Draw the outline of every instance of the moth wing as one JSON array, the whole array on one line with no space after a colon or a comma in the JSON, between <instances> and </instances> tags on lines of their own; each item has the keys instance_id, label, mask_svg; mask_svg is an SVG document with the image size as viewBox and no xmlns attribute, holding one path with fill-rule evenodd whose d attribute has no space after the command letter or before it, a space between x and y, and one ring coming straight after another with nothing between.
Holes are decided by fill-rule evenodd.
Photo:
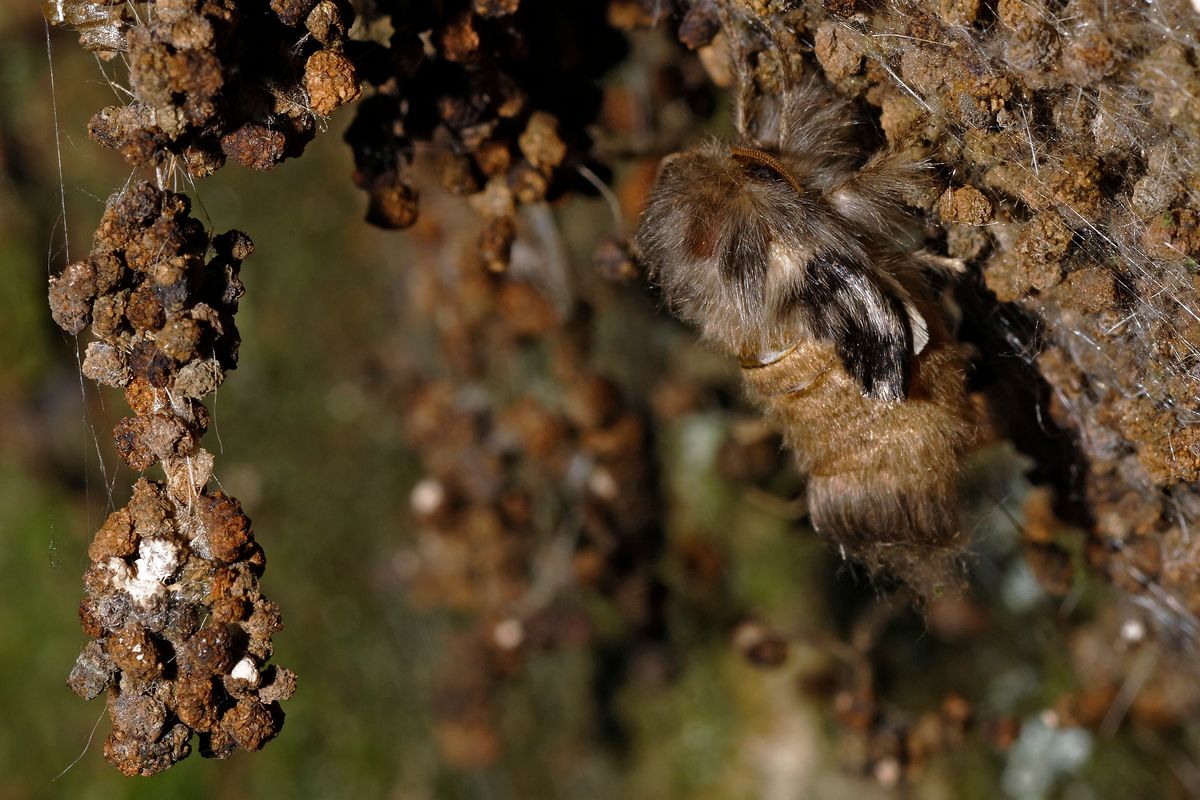
<instances>
[{"instance_id":1,"label":"moth wing","mask_svg":"<svg viewBox=\"0 0 1200 800\"><path fill-rule=\"evenodd\" d=\"M918 355L923 351L929 340L928 326L923 316L911 301L905 301L904 306L912 334L912 350L914 355Z\"/></svg>"},{"instance_id":2,"label":"moth wing","mask_svg":"<svg viewBox=\"0 0 1200 800\"><path fill-rule=\"evenodd\" d=\"M809 261L788 296L788 302L801 310L814 335L833 344L844 367L857 380L866 396L882 400L899 401L907 396L911 369L910 358L928 342L927 325L898 285L876 272L872 265L850 255L839 255L829 250L819 250Z\"/></svg>"}]
</instances>

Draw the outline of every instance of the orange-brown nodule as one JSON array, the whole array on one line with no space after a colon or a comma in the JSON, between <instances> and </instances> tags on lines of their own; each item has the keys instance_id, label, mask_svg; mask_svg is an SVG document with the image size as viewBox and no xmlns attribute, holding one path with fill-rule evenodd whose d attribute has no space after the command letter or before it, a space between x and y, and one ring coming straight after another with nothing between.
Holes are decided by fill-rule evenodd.
<instances>
[{"instance_id":1,"label":"orange-brown nodule","mask_svg":"<svg viewBox=\"0 0 1200 800\"><path fill-rule=\"evenodd\" d=\"M98 53L103 58L112 58L116 53L127 50L125 36L129 25L127 7L125 1L109 2L105 0L43 0L42 5L43 14L49 23L56 26L68 26L79 32L81 45L84 49Z\"/></svg>"}]
</instances>

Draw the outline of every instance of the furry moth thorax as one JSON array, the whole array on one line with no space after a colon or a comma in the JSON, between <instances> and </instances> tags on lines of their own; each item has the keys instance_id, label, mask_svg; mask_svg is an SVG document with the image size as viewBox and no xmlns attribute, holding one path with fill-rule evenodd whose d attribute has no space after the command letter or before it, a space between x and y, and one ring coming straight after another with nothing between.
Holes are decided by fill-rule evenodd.
<instances>
[{"instance_id":1,"label":"furry moth thorax","mask_svg":"<svg viewBox=\"0 0 1200 800\"><path fill-rule=\"evenodd\" d=\"M782 98L780 113L812 112L803 124L786 127L767 114L759 135L733 145L711 140L663 160L637 235L638 251L675 312L728 352L748 361L780 352L802 338L828 341L868 397L898 401L907 395L911 360L928 342L927 324L914 299L922 283L906 253L916 240L915 225L898 199L905 187L920 178L920 163L894 156L856 165L847 127L836 116L849 113L842 104L810 86ZM813 124L836 128L810 131Z\"/></svg>"}]
</instances>

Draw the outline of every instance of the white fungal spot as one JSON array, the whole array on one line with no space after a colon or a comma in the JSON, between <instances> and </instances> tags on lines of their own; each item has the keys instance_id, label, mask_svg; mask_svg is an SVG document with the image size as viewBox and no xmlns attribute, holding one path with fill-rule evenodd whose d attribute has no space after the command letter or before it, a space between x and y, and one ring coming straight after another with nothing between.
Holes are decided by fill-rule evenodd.
<instances>
[{"instance_id":1,"label":"white fungal spot","mask_svg":"<svg viewBox=\"0 0 1200 800\"><path fill-rule=\"evenodd\" d=\"M1135 643L1141 641L1145 636L1146 630L1144 624L1140 619L1132 618L1125 621L1122 625L1120 631L1122 639L1129 643Z\"/></svg>"},{"instance_id":2,"label":"white fungal spot","mask_svg":"<svg viewBox=\"0 0 1200 800\"><path fill-rule=\"evenodd\" d=\"M875 778L879 784L885 788L894 788L899 782L902 775L902 771L899 761L893 757L888 757L883 759L875 766L874 773Z\"/></svg>"},{"instance_id":3,"label":"white fungal spot","mask_svg":"<svg viewBox=\"0 0 1200 800\"><path fill-rule=\"evenodd\" d=\"M507 618L496 624L493 629L493 638L497 646L505 650L512 650L518 647L523 642L525 634L522 622L515 618Z\"/></svg>"},{"instance_id":4,"label":"white fungal spot","mask_svg":"<svg viewBox=\"0 0 1200 800\"><path fill-rule=\"evenodd\" d=\"M231 679L244 681L253 687L257 687L260 681L260 674L254 661L249 657L243 657L233 668L230 674Z\"/></svg>"},{"instance_id":5,"label":"white fungal spot","mask_svg":"<svg viewBox=\"0 0 1200 800\"><path fill-rule=\"evenodd\" d=\"M129 566L126 562L119 558L114 557L109 559L106 566L112 577L112 581L114 585L121 586L129 579L131 570Z\"/></svg>"},{"instance_id":6,"label":"white fungal spot","mask_svg":"<svg viewBox=\"0 0 1200 800\"><path fill-rule=\"evenodd\" d=\"M151 581L161 584L170 579L178 568L180 563L180 554L178 545L166 539L143 539L139 545L139 557L135 562L135 567L137 571L137 581Z\"/></svg>"},{"instance_id":7,"label":"white fungal spot","mask_svg":"<svg viewBox=\"0 0 1200 800\"><path fill-rule=\"evenodd\" d=\"M446 492L442 482L432 478L426 478L417 483L413 488L410 495L410 504L413 511L421 515L428 515L433 513L443 506L446 500Z\"/></svg>"},{"instance_id":8,"label":"white fungal spot","mask_svg":"<svg viewBox=\"0 0 1200 800\"><path fill-rule=\"evenodd\" d=\"M139 556L134 563L133 570L123 559L115 558L109 560L108 568L111 573L114 586L123 590L138 604L144 606L154 597L165 590L163 585L174 575L180 564L180 554L178 545L166 539L143 539L139 544Z\"/></svg>"},{"instance_id":9,"label":"white fungal spot","mask_svg":"<svg viewBox=\"0 0 1200 800\"><path fill-rule=\"evenodd\" d=\"M597 467L592 473L588 481L588 487L593 494L603 500L612 502L619 496L619 486L611 471L603 467Z\"/></svg>"}]
</instances>

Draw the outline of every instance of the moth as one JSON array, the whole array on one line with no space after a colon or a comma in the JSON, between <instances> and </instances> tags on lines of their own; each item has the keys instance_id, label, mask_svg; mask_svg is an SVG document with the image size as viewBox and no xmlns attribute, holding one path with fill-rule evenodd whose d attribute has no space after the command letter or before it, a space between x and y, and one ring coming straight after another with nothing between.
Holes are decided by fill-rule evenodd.
<instances>
[{"instance_id":1,"label":"moth","mask_svg":"<svg viewBox=\"0 0 1200 800\"><path fill-rule=\"evenodd\" d=\"M753 108L739 108L737 142L710 140L663 160L638 226L636 250L673 311L715 346L740 360L746 390L779 428L807 478L807 504L812 525L848 557L905 582L926 597L961 585L961 555L966 545L955 516L958 468L977 426L966 394L964 352L950 332L942 306L930 289L929 264L938 260L921 252L924 232L901 198L926 173L924 162L886 149L863 159L853 109L817 79L791 82L777 97L760 97Z\"/></svg>"}]
</instances>

